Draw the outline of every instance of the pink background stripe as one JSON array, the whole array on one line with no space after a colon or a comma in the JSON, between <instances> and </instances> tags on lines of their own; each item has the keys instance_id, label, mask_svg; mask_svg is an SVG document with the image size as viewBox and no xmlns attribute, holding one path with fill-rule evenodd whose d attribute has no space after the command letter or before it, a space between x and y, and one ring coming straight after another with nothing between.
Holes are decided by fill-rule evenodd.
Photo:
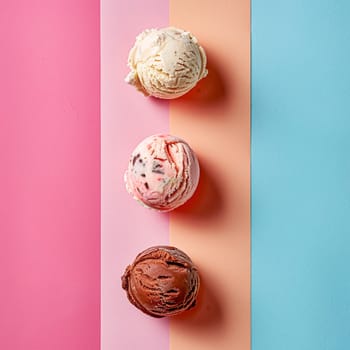
<instances>
[{"instance_id":1,"label":"pink background stripe","mask_svg":"<svg viewBox=\"0 0 350 350\"><path fill-rule=\"evenodd\" d=\"M101 204L101 256L102 292L101 338L103 350L130 349L157 350L165 350L169 348L169 325L166 319L157 320L143 314L128 302L125 292L122 290L120 277L126 267L140 251L152 245L169 243L169 218L167 214L160 214L146 209L133 200L125 189L123 177L132 150L143 138L152 134L169 130L169 102L146 98L123 81L128 71L127 64L128 53L135 40L136 35L146 28L168 25L169 15L168 1L160 0L145 1L141 0L118 1L112 0L101 0L101 156L101 179L102 183Z\"/></svg>"},{"instance_id":2,"label":"pink background stripe","mask_svg":"<svg viewBox=\"0 0 350 350\"><path fill-rule=\"evenodd\" d=\"M1 45L0 66L0 158L1 162L0 187L0 350L41 350L98 349L100 336L100 169L99 66L99 0L89 0L11 1L0 1L0 41Z\"/></svg>"}]
</instances>

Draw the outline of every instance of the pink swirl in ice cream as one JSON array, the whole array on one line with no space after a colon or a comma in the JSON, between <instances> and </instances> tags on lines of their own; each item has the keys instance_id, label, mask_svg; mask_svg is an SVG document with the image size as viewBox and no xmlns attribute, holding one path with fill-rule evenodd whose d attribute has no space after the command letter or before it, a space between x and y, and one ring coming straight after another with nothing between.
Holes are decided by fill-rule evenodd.
<instances>
[{"instance_id":1,"label":"pink swirl in ice cream","mask_svg":"<svg viewBox=\"0 0 350 350\"><path fill-rule=\"evenodd\" d=\"M147 207L163 211L170 211L185 203L191 197L195 191L199 181L200 170L198 161L196 156L188 144L183 140L177 137L171 135L157 134L149 137L142 141L134 150L130 158L128 168L125 174L126 187L129 193L137 200Z\"/></svg>"}]
</instances>

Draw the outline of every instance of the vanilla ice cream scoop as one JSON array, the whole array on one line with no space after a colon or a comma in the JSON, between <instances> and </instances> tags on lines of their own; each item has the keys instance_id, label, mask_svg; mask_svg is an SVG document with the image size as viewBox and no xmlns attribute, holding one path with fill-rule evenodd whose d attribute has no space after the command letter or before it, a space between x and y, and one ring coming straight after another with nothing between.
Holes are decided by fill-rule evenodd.
<instances>
[{"instance_id":1,"label":"vanilla ice cream scoop","mask_svg":"<svg viewBox=\"0 0 350 350\"><path fill-rule=\"evenodd\" d=\"M206 76L208 72L206 68L206 55L204 50L198 43L197 39L190 33L183 30L171 27L160 29L152 29L146 30L137 36L135 44L129 53L128 64L131 70L125 79L127 83L133 85L139 90L145 94L164 99L171 99L179 97L185 94L195 86L197 82Z\"/></svg>"},{"instance_id":2,"label":"vanilla ice cream scoop","mask_svg":"<svg viewBox=\"0 0 350 350\"><path fill-rule=\"evenodd\" d=\"M164 212L172 210L185 203L194 193L199 181L200 172L198 160L188 143L178 137L167 134L158 134L146 138L138 145L132 153L125 176L126 189L135 199L145 206L151 208Z\"/></svg>"}]
</instances>

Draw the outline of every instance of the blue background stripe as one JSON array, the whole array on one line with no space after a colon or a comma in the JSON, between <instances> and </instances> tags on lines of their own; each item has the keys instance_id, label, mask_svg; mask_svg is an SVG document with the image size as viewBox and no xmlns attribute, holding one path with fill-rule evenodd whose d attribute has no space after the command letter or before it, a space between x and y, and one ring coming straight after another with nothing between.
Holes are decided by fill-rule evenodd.
<instances>
[{"instance_id":1,"label":"blue background stripe","mask_svg":"<svg viewBox=\"0 0 350 350\"><path fill-rule=\"evenodd\" d=\"M340 0L252 0L252 221L252 350L322 349L341 350L350 349L350 106L350 1Z\"/></svg>"}]
</instances>

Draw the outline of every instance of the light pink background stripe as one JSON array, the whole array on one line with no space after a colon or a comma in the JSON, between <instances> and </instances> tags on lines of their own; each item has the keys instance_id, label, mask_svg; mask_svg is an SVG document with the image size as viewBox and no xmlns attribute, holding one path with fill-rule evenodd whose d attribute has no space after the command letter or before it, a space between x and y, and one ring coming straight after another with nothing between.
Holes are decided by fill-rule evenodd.
<instances>
[{"instance_id":1,"label":"light pink background stripe","mask_svg":"<svg viewBox=\"0 0 350 350\"><path fill-rule=\"evenodd\" d=\"M95 350L99 349L100 321L100 189L99 48L99 0L55 0L45 1L25 0L11 1L0 1L0 159L1 163L0 180L0 350L78 350Z\"/></svg>"},{"instance_id":2,"label":"light pink background stripe","mask_svg":"<svg viewBox=\"0 0 350 350\"><path fill-rule=\"evenodd\" d=\"M126 267L140 251L150 246L169 243L169 218L167 214L160 214L143 208L127 194L123 180L123 175L133 148L145 137L152 134L169 130L169 107L167 102L146 98L132 87L123 82L128 71L126 63L129 50L134 43L137 34L146 28L168 26L168 1L160 0L145 1L141 0L118 1L112 0L101 0L101 161L101 178L102 182L101 199L101 257L102 290L101 341L103 350L131 349L156 350L165 350L169 348L168 320L164 319L154 319L143 314L128 302L125 292L122 290L120 278Z\"/></svg>"}]
</instances>

